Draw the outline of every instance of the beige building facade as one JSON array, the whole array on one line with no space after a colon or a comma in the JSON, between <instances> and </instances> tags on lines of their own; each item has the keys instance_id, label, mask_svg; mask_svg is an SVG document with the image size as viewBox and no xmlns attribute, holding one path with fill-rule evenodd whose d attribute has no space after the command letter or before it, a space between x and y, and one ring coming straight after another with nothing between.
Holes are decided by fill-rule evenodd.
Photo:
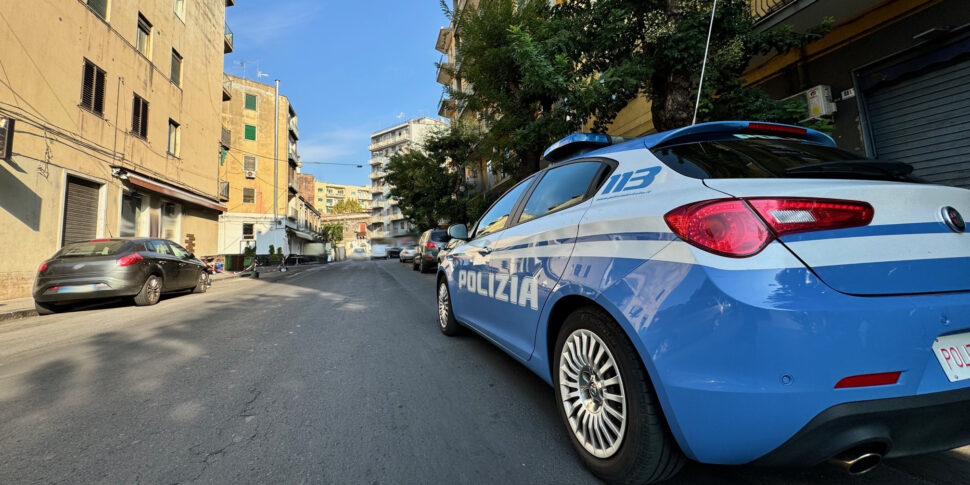
<instances>
[{"instance_id":1,"label":"beige building facade","mask_svg":"<svg viewBox=\"0 0 970 485\"><path fill-rule=\"evenodd\" d=\"M229 134L223 142L224 155L218 171L227 210L219 218L219 254L241 256L248 247L255 247L257 254L267 254L270 248L283 248L283 254L309 254L314 243L319 243L320 214L300 191L301 184L300 161L297 147L299 135L296 111L288 97L280 95L277 100L276 86L234 76L227 76L227 86L231 99L225 104L222 115L223 127Z\"/></svg>"},{"instance_id":2,"label":"beige building facade","mask_svg":"<svg viewBox=\"0 0 970 485\"><path fill-rule=\"evenodd\" d=\"M402 150L416 149L422 145L429 134L436 130L443 129L447 125L442 121L427 117L422 117L380 130L371 134L369 148L371 155L370 163L371 171L369 176L372 182L371 189L371 219L369 229L369 238L376 240L383 240L402 239L411 240L416 228L405 219L398 205L398 201L390 195L391 185L385 181L390 156Z\"/></svg>"},{"instance_id":3,"label":"beige building facade","mask_svg":"<svg viewBox=\"0 0 970 485\"><path fill-rule=\"evenodd\" d=\"M313 202L317 210L324 214L334 214L333 209L335 205L345 200L355 200L361 207L361 212L369 212L372 199L371 186L367 185L360 186L356 185L346 185L317 181L315 184L315 192Z\"/></svg>"},{"instance_id":4,"label":"beige building facade","mask_svg":"<svg viewBox=\"0 0 970 485\"><path fill-rule=\"evenodd\" d=\"M218 215L225 209L218 196L218 173L224 53L232 50L232 36L225 24L225 13L232 0L203 0L192 2L160 2L144 0L40 0L3 7L4 26L0 31L0 62L4 70L4 82L0 84L0 241L5 242L0 261L0 299L28 296L39 264L68 242L120 236L150 236L169 238L201 256L217 254Z\"/></svg>"}]
</instances>

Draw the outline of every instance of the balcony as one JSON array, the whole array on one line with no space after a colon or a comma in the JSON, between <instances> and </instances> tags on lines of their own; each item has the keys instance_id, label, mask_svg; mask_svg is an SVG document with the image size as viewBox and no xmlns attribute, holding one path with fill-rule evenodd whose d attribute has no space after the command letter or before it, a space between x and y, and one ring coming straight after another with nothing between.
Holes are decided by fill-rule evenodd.
<instances>
[{"instance_id":1,"label":"balcony","mask_svg":"<svg viewBox=\"0 0 970 485\"><path fill-rule=\"evenodd\" d=\"M219 182L219 193L220 201L228 201L229 197L229 182Z\"/></svg>"},{"instance_id":2,"label":"balcony","mask_svg":"<svg viewBox=\"0 0 970 485\"><path fill-rule=\"evenodd\" d=\"M437 38L435 49L443 54L448 54L452 45L454 37L454 30L450 27L443 27L439 30L439 34Z\"/></svg>"},{"instance_id":3,"label":"balcony","mask_svg":"<svg viewBox=\"0 0 970 485\"><path fill-rule=\"evenodd\" d=\"M448 118L452 118L455 114L457 110L457 101L453 99L443 97L439 102L439 108L438 112L439 116Z\"/></svg>"},{"instance_id":4,"label":"balcony","mask_svg":"<svg viewBox=\"0 0 970 485\"><path fill-rule=\"evenodd\" d=\"M298 139L299 137L297 118L295 115L289 118L288 124L288 128L289 132L293 137L294 139Z\"/></svg>"},{"instance_id":5,"label":"balcony","mask_svg":"<svg viewBox=\"0 0 970 485\"><path fill-rule=\"evenodd\" d=\"M454 80L455 64L448 62L440 63L437 73L437 83L447 86L451 84Z\"/></svg>"},{"instance_id":6,"label":"balcony","mask_svg":"<svg viewBox=\"0 0 970 485\"><path fill-rule=\"evenodd\" d=\"M380 165L387 161L387 158L382 156L377 156L379 157L372 157L369 163L371 165Z\"/></svg>"},{"instance_id":7,"label":"balcony","mask_svg":"<svg viewBox=\"0 0 970 485\"><path fill-rule=\"evenodd\" d=\"M299 157L297 151L297 145L294 141L289 141L287 148L287 156L288 160L293 167L299 166Z\"/></svg>"},{"instance_id":8,"label":"balcony","mask_svg":"<svg viewBox=\"0 0 970 485\"><path fill-rule=\"evenodd\" d=\"M232 133L231 130L223 126L221 129L221 134L220 143L224 149L229 149L231 146L231 137Z\"/></svg>"},{"instance_id":9,"label":"balcony","mask_svg":"<svg viewBox=\"0 0 970 485\"><path fill-rule=\"evenodd\" d=\"M380 179L384 178L387 174L386 172L382 171L373 171L369 174L369 178L372 180Z\"/></svg>"},{"instance_id":10,"label":"balcony","mask_svg":"<svg viewBox=\"0 0 970 485\"><path fill-rule=\"evenodd\" d=\"M232 30L228 26L228 24L225 24L224 35L224 53L228 54L233 51L233 34Z\"/></svg>"},{"instance_id":11,"label":"balcony","mask_svg":"<svg viewBox=\"0 0 970 485\"><path fill-rule=\"evenodd\" d=\"M750 4L752 16L756 19L761 19L780 10L790 4L794 3L798 0L751 0Z\"/></svg>"},{"instance_id":12,"label":"balcony","mask_svg":"<svg viewBox=\"0 0 970 485\"><path fill-rule=\"evenodd\" d=\"M226 0L226 7L230 7L235 5L235 0Z\"/></svg>"},{"instance_id":13,"label":"balcony","mask_svg":"<svg viewBox=\"0 0 970 485\"><path fill-rule=\"evenodd\" d=\"M299 189L296 181L295 180L288 182L288 189L290 193L295 195L299 193Z\"/></svg>"},{"instance_id":14,"label":"balcony","mask_svg":"<svg viewBox=\"0 0 970 485\"><path fill-rule=\"evenodd\" d=\"M389 231L379 230L375 231L369 231L368 234L369 238L373 239L376 238L386 238L390 237L390 235Z\"/></svg>"},{"instance_id":15,"label":"balcony","mask_svg":"<svg viewBox=\"0 0 970 485\"><path fill-rule=\"evenodd\" d=\"M391 198L387 200L386 203L389 206L394 206L398 205L398 202L397 198Z\"/></svg>"},{"instance_id":16,"label":"balcony","mask_svg":"<svg viewBox=\"0 0 970 485\"><path fill-rule=\"evenodd\" d=\"M388 219L391 221L395 221L402 220L404 219L404 215L401 213L396 213L389 216L388 215Z\"/></svg>"},{"instance_id":17,"label":"balcony","mask_svg":"<svg viewBox=\"0 0 970 485\"><path fill-rule=\"evenodd\" d=\"M227 101L231 100L232 94L231 95L232 87L232 81L228 77L224 75L223 83L222 88L222 101Z\"/></svg>"},{"instance_id":18,"label":"balcony","mask_svg":"<svg viewBox=\"0 0 970 485\"><path fill-rule=\"evenodd\" d=\"M382 139L369 145L369 151L375 151L387 147L402 143L409 141L409 137L405 135L400 136L390 137Z\"/></svg>"}]
</instances>

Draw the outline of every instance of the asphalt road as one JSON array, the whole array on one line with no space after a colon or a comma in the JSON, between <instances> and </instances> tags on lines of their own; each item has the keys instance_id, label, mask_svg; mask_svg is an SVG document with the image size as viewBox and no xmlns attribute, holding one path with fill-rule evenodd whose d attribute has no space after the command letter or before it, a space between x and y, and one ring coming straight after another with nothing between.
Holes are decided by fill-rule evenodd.
<instances>
[{"instance_id":1,"label":"asphalt road","mask_svg":"<svg viewBox=\"0 0 970 485\"><path fill-rule=\"evenodd\" d=\"M581 467L557 418L551 389L511 358L475 335L446 339L436 328L433 276L419 274L395 261L340 263L262 278L219 281L208 294L175 296L147 309L117 305L0 323L0 483L451 483L596 483L595 479ZM671 484L722 483L740 484L877 483L882 484L967 483L970 478L970 451L965 449L891 462L858 479L827 466L797 470L689 465Z\"/></svg>"}]
</instances>

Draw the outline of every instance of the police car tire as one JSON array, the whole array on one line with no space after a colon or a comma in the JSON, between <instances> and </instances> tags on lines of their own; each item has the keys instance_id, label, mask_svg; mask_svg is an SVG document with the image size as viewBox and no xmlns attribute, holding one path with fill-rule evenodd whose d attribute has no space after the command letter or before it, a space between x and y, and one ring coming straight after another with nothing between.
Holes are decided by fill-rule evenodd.
<instances>
[{"instance_id":1,"label":"police car tire","mask_svg":"<svg viewBox=\"0 0 970 485\"><path fill-rule=\"evenodd\" d=\"M446 322L443 326L440 314L436 318L439 328L444 335L451 336L459 335L462 331L462 327L461 326L454 317L450 295L446 279L442 278L439 283L436 297L440 299L440 293L442 290L446 292L448 297L447 304L447 315ZM438 304L438 300L436 299L436 304Z\"/></svg>"},{"instance_id":2,"label":"police car tire","mask_svg":"<svg viewBox=\"0 0 970 485\"><path fill-rule=\"evenodd\" d=\"M555 366L558 362L567 337L579 329L586 329L596 334L606 345L613 355L623 379L628 409L627 425L623 441L615 454L605 459L598 458L589 453L576 438L566 417L560 393L559 373L556 365L553 370L554 390L558 412L573 445L587 468L604 482L612 484L643 484L659 482L670 478L680 471L686 460L670 431L649 377L633 345L611 317L603 311L594 307L583 307L569 315L557 338L555 352L550 358Z\"/></svg>"}]
</instances>

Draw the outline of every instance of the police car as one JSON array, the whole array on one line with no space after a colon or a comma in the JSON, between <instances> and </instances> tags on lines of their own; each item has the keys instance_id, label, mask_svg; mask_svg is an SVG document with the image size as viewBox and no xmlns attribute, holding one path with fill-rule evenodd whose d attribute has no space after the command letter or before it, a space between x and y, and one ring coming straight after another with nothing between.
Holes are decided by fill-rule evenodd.
<instances>
[{"instance_id":1,"label":"police car","mask_svg":"<svg viewBox=\"0 0 970 485\"><path fill-rule=\"evenodd\" d=\"M750 122L715 122L624 141L601 134L574 134L554 144L544 155L551 165L516 185L496 201L472 229L452 225L448 234L462 240L446 257L437 274L438 317L442 333L452 336L465 327L479 333L553 385L560 418L583 462L595 474L608 482L645 483L669 478L689 459L710 464L808 466L834 459L852 473L867 472L882 459L949 449L970 443L970 237L960 213L970 213L970 190L920 183L909 165L865 159L839 149L828 135L795 126Z\"/></svg>"}]
</instances>

